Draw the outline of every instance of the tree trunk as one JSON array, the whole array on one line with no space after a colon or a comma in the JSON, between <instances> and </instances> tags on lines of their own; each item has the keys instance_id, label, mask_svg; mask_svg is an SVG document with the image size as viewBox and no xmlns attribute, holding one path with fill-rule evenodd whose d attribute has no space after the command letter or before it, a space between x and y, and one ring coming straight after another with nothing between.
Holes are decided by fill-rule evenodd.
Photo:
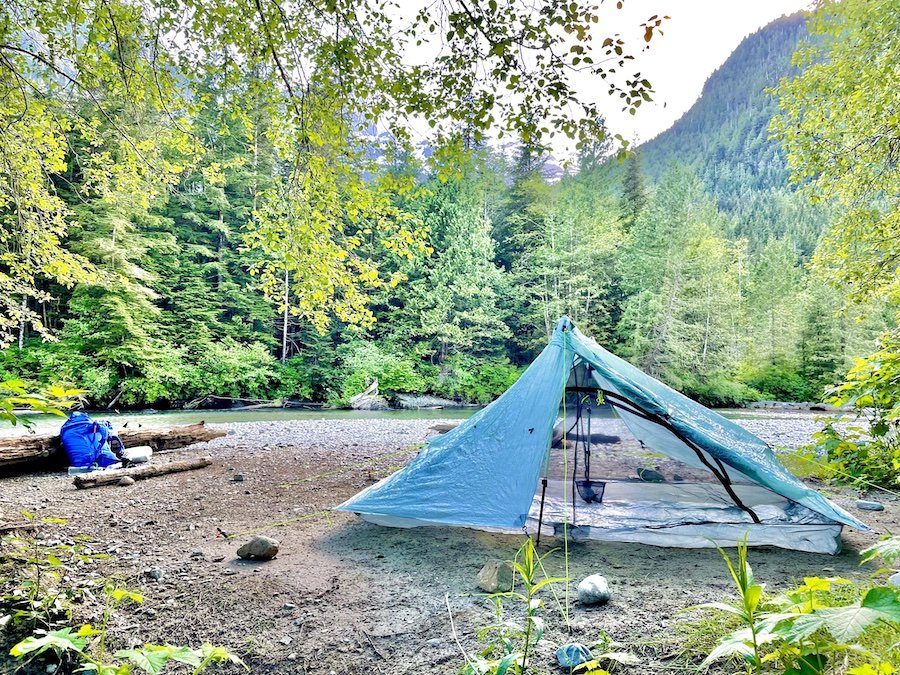
<instances>
[{"instance_id":1,"label":"tree trunk","mask_svg":"<svg viewBox=\"0 0 900 675\"><path fill-rule=\"evenodd\" d=\"M139 480L162 475L193 470L207 467L212 464L212 459L208 457L196 459L177 461L164 464L151 464L131 469L94 472L75 476L73 482L78 489L85 489L118 483L123 477L128 476L135 480Z\"/></svg>"},{"instance_id":2,"label":"tree trunk","mask_svg":"<svg viewBox=\"0 0 900 675\"><path fill-rule=\"evenodd\" d=\"M288 334L289 320L289 271L285 268L284 287L284 309L283 316L282 339L282 346L281 361L284 365L287 359Z\"/></svg>"},{"instance_id":3,"label":"tree trunk","mask_svg":"<svg viewBox=\"0 0 900 675\"><path fill-rule=\"evenodd\" d=\"M62 450L59 435L48 434L0 437L0 472L7 473L55 468L65 465L65 454ZM226 435L225 431L209 428L203 422L191 425L124 429L119 432L118 436L125 447L149 446L157 453L181 448L197 443L209 441Z\"/></svg>"}]
</instances>

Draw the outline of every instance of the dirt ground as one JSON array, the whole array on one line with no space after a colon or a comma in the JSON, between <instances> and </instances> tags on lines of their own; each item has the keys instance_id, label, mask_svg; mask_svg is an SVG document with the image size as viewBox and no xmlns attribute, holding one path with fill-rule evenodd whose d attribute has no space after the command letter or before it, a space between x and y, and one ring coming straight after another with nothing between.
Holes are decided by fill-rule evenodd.
<instances>
[{"instance_id":1,"label":"dirt ground","mask_svg":"<svg viewBox=\"0 0 900 675\"><path fill-rule=\"evenodd\" d=\"M389 529L328 509L387 474L410 458L389 447L382 450L350 445L340 452L294 447L251 448L226 445L212 449L213 467L141 481L131 486L76 490L67 476L57 473L0 479L0 521L24 510L69 520L67 525L45 525L46 537L91 536L96 550L113 554L100 570L143 590L147 600L140 608L121 611L113 624L119 644L212 642L230 647L242 656L254 673L362 674L455 673L465 661L451 633L448 604L463 648L477 652L474 630L491 622L494 608L475 587L478 570L489 560L512 558L523 538L450 528ZM689 617L688 606L732 596L726 570L716 550L663 549L636 544L570 543L571 635L549 595L545 611L549 630L534 661L551 672L554 647L566 641L594 642L604 633L640 658L642 663L624 672L661 673L680 668L677 624ZM844 552L835 557L759 548L750 553L756 575L774 589L810 575L862 577L873 571L859 566L857 551L877 540L877 533L899 530L900 502L884 500L886 511L860 516L875 528L876 535L844 530ZM576 582L590 573L603 573L610 581L614 600L599 609L579 606L574 596ZM279 538L282 552L270 562L244 562L234 552L253 532ZM165 454L159 462L211 452L202 447ZM846 492L830 496L855 513L855 494ZM558 552L549 557L550 573L562 573L563 556ZM143 573L152 566L163 570L162 580L153 581ZM0 671L13 665L0 656Z\"/></svg>"}]
</instances>

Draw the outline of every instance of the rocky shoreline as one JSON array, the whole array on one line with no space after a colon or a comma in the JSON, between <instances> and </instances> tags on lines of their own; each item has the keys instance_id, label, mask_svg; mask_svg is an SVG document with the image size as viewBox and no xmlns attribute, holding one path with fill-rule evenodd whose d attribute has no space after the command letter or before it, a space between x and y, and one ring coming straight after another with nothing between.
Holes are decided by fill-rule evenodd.
<instances>
[{"instance_id":1,"label":"rocky shoreline","mask_svg":"<svg viewBox=\"0 0 900 675\"><path fill-rule=\"evenodd\" d=\"M456 425L459 419L421 419L417 420L380 418L357 419L332 419L324 417L316 420L285 420L227 423L213 426L227 431L228 435L205 444L211 449L236 447L252 449L301 448L338 451L350 447L361 450L374 449L401 449L424 441L437 433L432 427L443 425ZM822 423L816 416L796 415L739 418L734 421L772 445L793 450L811 442L813 434L822 429ZM613 419L599 421L598 433L619 433L620 421Z\"/></svg>"}]
</instances>

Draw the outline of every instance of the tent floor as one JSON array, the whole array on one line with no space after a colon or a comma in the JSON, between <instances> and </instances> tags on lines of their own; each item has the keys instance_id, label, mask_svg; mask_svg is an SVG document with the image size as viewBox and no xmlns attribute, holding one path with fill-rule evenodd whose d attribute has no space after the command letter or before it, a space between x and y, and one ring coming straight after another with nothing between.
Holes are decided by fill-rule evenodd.
<instances>
[{"instance_id":1,"label":"tent floor","mask_svg":"<svg viewBox=\"0 0 900 675\"><path fill-rule=\"evenodd\" d=\"M542 535L562 536L564 519L570 538L639 543L659 546L693 548L734 545L746 535L751 546L767 545L810 552L836 554L841 550L841 525L757 485L735 484L734 489L741 501L758 515L761 524L754 523L748 513L736 506L722 486L714 483L650 483L639 481L605 481L602 503L586 502L575 493L573 502L573 484L569 481L549 481L544 503ZM531 508L526 529L536 533L540 509L541 495L539 489Z\"/></svg>"},{"instance_id":2,"label":"tent floor","mask_svg":"<svg viewBox=\"0 0 900 675\"><path fill-rule=\"evenodd\" d=\"M696 548L733 546L746 535L750 546L772 546L813 553L836 554L840 552L842 526L761 486L749 484L735 484L733 488L743 503L755 511L762 523L755 524L747 513L735 505L722 486L712 483L650 483L639 481L606 481L602 503L586 502L576 495L573 518L572 485L570 481L550 480L544 500L542 536L562 537L564 533L571 539L634 543L665 547ZM465 522L439 522L374 514L359 513L361 518L379 525L406 528L424 526L462 526L485 531L521 534L522 530L487 527ZM540 486L524 528L531 533L537 533L541 499Z\"/></svg>"}]
</instances>

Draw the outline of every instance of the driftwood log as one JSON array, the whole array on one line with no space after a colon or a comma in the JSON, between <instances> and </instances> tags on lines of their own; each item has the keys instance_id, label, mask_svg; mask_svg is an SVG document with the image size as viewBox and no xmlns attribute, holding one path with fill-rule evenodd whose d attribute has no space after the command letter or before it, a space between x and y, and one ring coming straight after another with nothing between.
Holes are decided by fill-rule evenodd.
<instances>
[{"instance_id":1,"label":"driftwood log","mask_svg":"<svg viewBox=\"0 0 900 675\"><path fill-rule=\"evenodd\" d=\"M59 435L47 434L31 434L19 436L0 437L0 472L9 473L30 469L42 469L56 468L65 465L65 454L62 450ZM123 428L117 434L125 447L150 446L156 453L185 447L193 444L212 440L226 435L225 431L209 428L203 421L197 424L157 427L142 427L134 429Z\"/></svg>"},{"instance_id":2,"label":"driftwood log","mask_svg":"<svg viewBox=\"0 0 900 675\"><path fill-rule=\"evenodd\" d=\"M136 468L94 472L76 475L73 481L77 488L84 489L119 483L123 477L128 476L136 480L140 480L157 476L204 468L212 464L212 459L208 457L177 461L161 464L149 464Z\"/></svg>"}]
</instances>

